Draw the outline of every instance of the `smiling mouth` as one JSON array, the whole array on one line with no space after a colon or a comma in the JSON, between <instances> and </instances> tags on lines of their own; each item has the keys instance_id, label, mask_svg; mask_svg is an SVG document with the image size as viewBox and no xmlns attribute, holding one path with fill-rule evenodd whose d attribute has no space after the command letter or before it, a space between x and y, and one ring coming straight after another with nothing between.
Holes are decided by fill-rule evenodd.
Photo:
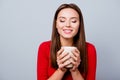
<instances>
[{"instance_id":1,"label":"smiling mouth","mask_svg":"<svg viewBox=\"0 0 120 80\"><path fill-rule=\"evenodd\" d=\"M65 34L69 34L74 30L68 29L63 29L63 30Z\"/></svg>"}]
</instances>

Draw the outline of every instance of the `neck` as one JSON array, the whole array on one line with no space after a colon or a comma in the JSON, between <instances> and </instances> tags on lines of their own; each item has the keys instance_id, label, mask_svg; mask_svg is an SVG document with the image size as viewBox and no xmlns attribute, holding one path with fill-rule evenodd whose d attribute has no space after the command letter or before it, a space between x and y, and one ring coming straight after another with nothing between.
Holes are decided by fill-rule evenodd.
<instances>
[{"instance_id":1,"label":"neck","mask_svg":"<svg viewBox=\"0 0 120 80\"><path fill-rule=\"evenodd\" d=\"M60 38L61 46L73 46L73 39L68 39Z\"/></svg>"}]
</instances>

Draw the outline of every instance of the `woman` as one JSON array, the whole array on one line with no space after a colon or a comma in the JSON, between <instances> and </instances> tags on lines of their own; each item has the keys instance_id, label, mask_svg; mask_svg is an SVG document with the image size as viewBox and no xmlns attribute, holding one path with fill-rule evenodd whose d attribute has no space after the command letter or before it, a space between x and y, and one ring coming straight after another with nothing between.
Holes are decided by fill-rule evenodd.
<instances>
[{"instance_id":1,"label":"woman","mask_svg":"<svg viewBox=\"0 0 120 80\"><path fill-rule=\"evenodd\" d=\"M51 41L47 41L42 43L41 44L38 51L37 71L37 80L95 80L96 72L96 52L95 47L91 44L87 42L86 43L85 37L84 26L83 17L81 11L77 5L75 4L63 4L61 5L60 5L55 14L53 22L52 37ZM64 50L65 49L61 48L63 46L73 46L77 48L71 52L74 54L71 56L69 56L67 52L63 54L62 54ZM71 68L66 68L67 64L68 66L69 64L73 64L73 67ZM72 59L72 61L68 63L66 61L70 59L71 57Z\"/></svg>"}]
</instances>

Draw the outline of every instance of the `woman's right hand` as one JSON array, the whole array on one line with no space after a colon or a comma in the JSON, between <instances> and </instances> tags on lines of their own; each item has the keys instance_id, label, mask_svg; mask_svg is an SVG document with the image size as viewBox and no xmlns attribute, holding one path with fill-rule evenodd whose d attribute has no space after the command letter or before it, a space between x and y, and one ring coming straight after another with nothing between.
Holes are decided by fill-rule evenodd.
<instances>
[{"instance_id":1,"label":"woman's right hand","mask_svg":"<svg viewBox=\"0 0 120 80\"><path fill-rule=\"evenodd\" d=\"M57 52L57 59L58 69L63 70L61 71L66 72L68 70L64 67L70 64L70 62L66 62L70 57L69 53L63 51L65 50L62 48Z\"/></svg>"}]
</instances>

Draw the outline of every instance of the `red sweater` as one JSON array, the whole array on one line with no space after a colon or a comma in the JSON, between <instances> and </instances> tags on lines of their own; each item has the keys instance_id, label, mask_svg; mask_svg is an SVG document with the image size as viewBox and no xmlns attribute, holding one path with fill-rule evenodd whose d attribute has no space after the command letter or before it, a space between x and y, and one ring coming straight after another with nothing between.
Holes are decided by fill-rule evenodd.
<instances>
[{"instance_id":1,"label":"red sweater","mask_svg":"<svg viewBox=\"0 0 120 80\"><path fill-rule=\"evenodd\" d=\"M57 70L53 68L52 68L50 64L50 41L45 41L47 42L43 42L40 46L38 50L37 66L37 80L46 80ZM96 52L95 48L92 44L88 43L85 43L88 45L86 47L88 51L87 56L88 54L88 69L87 80L95 80L96 76ZM72 80L72 76L71 76L70 72L67 72L63 78L62 80Z\"/></svg>"}]
</instances>

